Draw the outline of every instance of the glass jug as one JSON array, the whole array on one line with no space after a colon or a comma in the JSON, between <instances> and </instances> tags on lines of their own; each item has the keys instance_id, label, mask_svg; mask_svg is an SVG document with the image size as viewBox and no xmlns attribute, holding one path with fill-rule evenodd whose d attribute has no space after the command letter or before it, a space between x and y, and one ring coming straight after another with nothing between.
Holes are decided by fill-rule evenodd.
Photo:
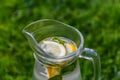
<instances>
[{"instance_id":1,"label":"glass jug","mask_svg":"<svg viewBox=\"0 0 120 80\"><path fill-rule=\"evenodd\" d=\"M35 63L34 67L33 80L82 80L80 69L79 58L82 58L90 60L93 64L94 68L94 80L100 80L100 65L101 67L99 55L93 50L88 48L84 48L84 39L80 31L73 27L62 22L50 19L42 19L44 20L40 20L33 22L25 27L23 30L24 35L25 35L28 40L30 45L34 52ZM43 49L39 43L41 41L49 37L63 37L71 40L75 43L77 47L76 51L75 51L68 55L60 57L51 56L46 52ZM49 69L49 73L48 71Z\"/></svg>"}]
</instances>

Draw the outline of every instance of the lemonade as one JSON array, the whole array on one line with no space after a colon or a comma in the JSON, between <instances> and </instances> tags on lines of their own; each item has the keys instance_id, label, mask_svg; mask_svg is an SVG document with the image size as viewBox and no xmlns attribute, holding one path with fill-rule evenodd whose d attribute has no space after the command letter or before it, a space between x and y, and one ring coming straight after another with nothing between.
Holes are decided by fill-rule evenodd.
<instances>
[{"instance_id":1,"label":"lemonade","mask_svg":"<svg viewBox=\"0 0 120 80\"><path fill-rule=\"evenodd\" d=\"M34 76L35 80L41 80L39 79L46 80L79 80L80 76L79 65L77 61L75 61L71 63L69 62L70 63L66 62L62 62L58 65L50 66L52 65L41 65L36 63L35 65L39 66L38 68L34 68L37 70L34 70ZM45 39L41 41L39 42L41 43L39 43L41 47L47 55L54 57L63 57L68 55L71 54L77 50L77 46L76 45L73 41L66 38L60 37L50 37ZM41 73L42 72L38 72L42 70L43 70L45 71ZM75 75L75 79L74 77ZM66 66L67 65L69 66Z\"/></svg>"}]
</instances>

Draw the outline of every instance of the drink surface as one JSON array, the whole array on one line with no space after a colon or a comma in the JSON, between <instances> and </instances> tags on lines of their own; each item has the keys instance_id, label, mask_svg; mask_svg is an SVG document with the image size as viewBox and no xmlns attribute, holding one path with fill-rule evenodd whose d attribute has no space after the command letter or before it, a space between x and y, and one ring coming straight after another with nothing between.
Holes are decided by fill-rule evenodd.
<instances>
[{"instance_id":1,"label":"drink surface","mask_svg":"<svg viewBox=\"0 0 120 80\"><path fill-rule=\"evenodd\" d=\"M76 51L77 48L75 43L71 40L63 37L51 37L47 38L41 41L40 44L42 49L47 53L49 53L47 54L53 56L58 57L62 57L67 55L75 51Z\"/></svg>"},{"instance_id":2,"label":"drink surface","mask_svg":"<svg viewBox=\"0 0 120 80\"><path fill-rule=\"evenodd\" d=\"M34 74L34 80L80 80L80 74L78 61L76 61L67 66L63 66L69 64L66 62L61 63L60 66L53 66L49 65L45 66L45 65L41 63L36 61L35 63ZM39 43L41 47L47 55L54 57L63 57L70 54L73 54L74 51L76 51L77 47L75 43L71 40L63 37L51 37L47 38L43 40Z\"/></svg>"}]
</instances>

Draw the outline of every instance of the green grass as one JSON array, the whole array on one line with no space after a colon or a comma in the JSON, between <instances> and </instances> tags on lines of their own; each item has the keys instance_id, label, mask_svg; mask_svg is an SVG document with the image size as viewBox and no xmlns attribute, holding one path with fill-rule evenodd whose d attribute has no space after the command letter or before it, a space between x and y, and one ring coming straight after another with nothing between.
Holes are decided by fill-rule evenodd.
<instances>
[{"instance_id":1,"label":"green grass","mask_svg":"<svg viewBox=\"0 0 120 80\"><path fill-rule=\"evenodd\" d=\"M63 22L73 26L80 30L83 34L85 39L85 47L93 48L95 50L99 53L101 60L101 76L102 80L120 80L120 47L119 49L120 43L120 0L53 0L8 0L0 0L0 53L0 80L31 80L32 76L34 62L33 53L27 41L23 35L22 32L23 27L25 27L28 23L41 19L47 18L59 20ZM93 76L91 63L89 61L85 60L80 60L81 69L83 78L85 80L89 80L90 77Z\"/></svg>"}]
</instances>

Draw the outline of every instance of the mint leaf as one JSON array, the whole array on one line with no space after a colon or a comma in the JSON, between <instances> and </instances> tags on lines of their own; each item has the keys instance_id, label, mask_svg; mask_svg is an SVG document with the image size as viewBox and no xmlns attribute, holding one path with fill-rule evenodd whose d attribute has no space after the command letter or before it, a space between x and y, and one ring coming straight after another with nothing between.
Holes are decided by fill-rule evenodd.
<instances>
[{"instance_id":1,"label":"mint leaf","mask_svg":"<svg viewBox=\"0 0 120 80\"><path fill-rule=\"evenodd\" d=\"M49 79L47 80L62 80L62 75L56 75L56 76Z\"/></svg>"}]
</instances>

